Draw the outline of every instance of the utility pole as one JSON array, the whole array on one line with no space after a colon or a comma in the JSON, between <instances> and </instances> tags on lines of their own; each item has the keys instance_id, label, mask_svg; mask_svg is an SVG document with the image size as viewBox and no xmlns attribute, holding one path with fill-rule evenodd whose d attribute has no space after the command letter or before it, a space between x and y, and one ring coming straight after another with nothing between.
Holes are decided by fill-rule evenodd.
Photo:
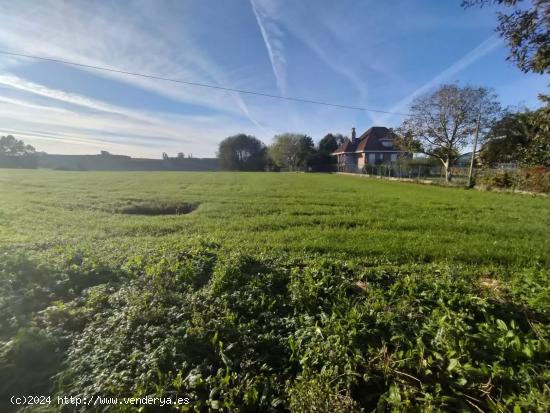
<instances>
[{"instance_id":1,"label":"utility pole","mask_svg":"<svg viewBox=\"0 0 550 413\"><path fill-rule=\"evenodd\" d=\"M480 102L478 115L477 119L476 130L474 139L474 143L472 153L468 177L468 187L471 188L473 187L473 170L478 140L480 130L481 116L481 102Z\"/></svg>"}]
</instances>

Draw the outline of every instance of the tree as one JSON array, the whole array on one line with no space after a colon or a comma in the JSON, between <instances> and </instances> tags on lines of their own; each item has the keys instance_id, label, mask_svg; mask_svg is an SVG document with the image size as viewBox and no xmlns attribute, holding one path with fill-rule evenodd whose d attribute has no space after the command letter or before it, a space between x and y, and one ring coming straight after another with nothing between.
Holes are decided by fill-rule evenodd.
<instances>
[{"instance_id":1,"label":"tree","mask_svg":"<svg viewBox=\"0 0 550 413\"><path fill-rule=\"evenodd\" d=\"M0 137L0 154L4 154L10 156L23 156L28 155L35 154L35 149L32 145L27 145L21 140L16 139L13 135L10 135Z\"/></svg>"},{"instance_id":2,"label":"tree","mask_svg":"<svg viewBox=\"0 0 550 413\"><path fill-rule=\"evenodd\" d=\"M180 159L186 158L185 157L185 156L183 152L178 152L177 154L177 158Z\"/></svg>"},{"instance_id":3,"label":"tree","mask_svg":"<svg viewBox=\"0 0 550 413\"><path fill-rule=\"evenodd\" d=\"M317 150L314 150L308 157L308 169L320 172L327 172L335 169L336 159L335 157L331 155L347 138L340 134L335 134L329 133L322 138L318 143Z\"/></svg>"},{"instance_id":4,"label":"tree","mask_svg":"<svg viewBox=\"0 0 550 413\"><path fill-rule=\"evenodd\" d=\"M243 134L239 134L226 138L220 142L217 156L223 169L229 170L252 171L260 171L265 170L266 149L264 144L255 137Z\"/></svg>"},{"instance_id":5,"label":"tree","mask_svg":"<svg viewBox=\"0 0 550 413\"><path fill-rule=\"evenodd\" d=\"M507 41L510 52L509 60L514 62L523 72L550 73L550 0L463 0L462 5L466 8L478 5L481 6L495 4L507 6L514 10L508 13L498 12L499 24L496 31ZM521 7L527 3L528 7Z\"/></svg>"},{"instance_id":6,"label":"tree","mask_svg":"<svg viewBox=\"0 0 550 413\"><path fill-rule=\"evenodd\" d=\"M33 146L26 144L21 140L16 139L13 135L8 135L6 136L0 137L0 167L31 168L35 168L37 165L37 160L35 148Z\"/></svg>"},{"instance_id":7,"label":"tree","mask_svg":"<svg viewBox=\"0 0 550 413\"><path fill-rule=\"evenodd\" d=\"M162 159L164 160L168 160L169 158L168 154L165 152L163 152L162 155Z\"/></svg>"},{"instance_id":8,"label":"tree","mask_svg":"<svg viewBox=\"0 0 550 413\"><path fill-rule=\"evenodd\" d=\"M546 106L535 111L526 110L514 113L509 112L496 122L489 134L480 154L480 158L484 164L491 165L502 162L517 162L523 166L550 166L550 107Z\"/></svg>"},{"instance_id":9,"label":"tree","mask_svg":"<svg viewBox=\"0 0 550 413\"><path fill-rule=\"evenodd\" d=\"M529 111L524 111L515 113L505 113L504 116L495 123L488 135L487 140L480 153L480 158L484 164L491 166L497 163L515 162L519 161L521 149L526 148L533 139L536 133L535 126L533 121L534 113Z\"/></svg>"},{"instance_id":10,"label":"tree","mask_svg":"<svg viewBox=\"0 0 550 413\"><path fill-rule=\"evenodd\" d=\"M451 165L461 151L471 143L478 129L479 136L483 138L493 124L500 111L500 106L493 92L485 88L461 87L457 85L443 85L437 90L431 94L417 98L412 104L407 117L400 128L400 146L409 147L411 151L420 152L439 159L445 169L447 182L451 180Z\"/></svg>"},{"instance_id":11,"label":"tree","mask_svg":"<svg viewBox=\"0 0 550 413\"><path fill-rule=\"evenodd\" d=\"M284 134L276 135L274 138L274 142L269 149L269 156L279 168L285 168L291 171L302 170L306 169L310 158L314 153L314 146L313 139L307 135L299 134L286 133Z\"/></svg>"},{"instance_id":12,"label":"tree","mask_svg":"<svg viewBox=\"0 0 550 413\"><path fill-rule=\"evenodd\" d=\"M325 154L329 154L335 151L341 144L345 142L346 138L340 134L335 134L329 133L322 138L319 142L318 146L319 152Z\"/></svg>"},{"instance_id":13,"label":"tree","mask_svg":"<svg viewBox=\"0 0 550 413\"><path fill-rule=\"evenodd\" d=\"M533 138L526 147L520 150L520 163L525 166L541 166L550 167L550 97L546 96L541 96L540 99L546 102L546 106L533 112L532 120L532 124L535 131Z\"/></svg>"},{"instance_id":14,"label":"tree","mask_svg":"<svg viewBox=\"0 0 550 413\"><path fill-rule=\"evenodd\" d=\"M108 156L111 154L108 151L102 150L100 152L101 157L102 156Z\"/></svg>"}]
</instances>

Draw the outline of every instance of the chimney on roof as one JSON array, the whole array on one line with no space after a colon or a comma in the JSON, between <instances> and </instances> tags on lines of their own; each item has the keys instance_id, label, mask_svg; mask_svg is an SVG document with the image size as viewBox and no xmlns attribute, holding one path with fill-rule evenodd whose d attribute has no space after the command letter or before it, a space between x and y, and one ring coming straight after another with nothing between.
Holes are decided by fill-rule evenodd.
<instances>
[{"instance_id":1,"label":"chimney on roof","mask_svg":"<svg viewBox=\"0 0 550 413\"><path fill-rule=\"evenodd\" d=\"M351 137L351 141L354 142L355 142L356 138L356 134L355 127L352 127Z\"/></svg>"}]
</instances>

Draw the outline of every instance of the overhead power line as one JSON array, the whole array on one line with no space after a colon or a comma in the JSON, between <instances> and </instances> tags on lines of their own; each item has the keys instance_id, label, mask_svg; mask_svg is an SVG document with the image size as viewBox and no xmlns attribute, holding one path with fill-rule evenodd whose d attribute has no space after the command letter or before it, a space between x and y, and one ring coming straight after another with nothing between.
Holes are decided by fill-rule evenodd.
<instances>
[{"instance_id":1,"label":"overhead power line","mask_svg":"<svg viewBox=\"0 0 550 413\"><path fill-rule=\"evenodd\" d=\"M320 105L360 111L372 112L396 115L408 116L408 114L367 108L363 107L348 105L338 104L316 100L302 98L277 95L261 92L226 87L202 83L164 77L155 75L133 72L111 68L74 62L65 60L44 57L0 50L0 54L28 58L87 68L103 71L152 79L188 85L207 88L265 97L290 101Z\"/></svg>"}]
</instances>

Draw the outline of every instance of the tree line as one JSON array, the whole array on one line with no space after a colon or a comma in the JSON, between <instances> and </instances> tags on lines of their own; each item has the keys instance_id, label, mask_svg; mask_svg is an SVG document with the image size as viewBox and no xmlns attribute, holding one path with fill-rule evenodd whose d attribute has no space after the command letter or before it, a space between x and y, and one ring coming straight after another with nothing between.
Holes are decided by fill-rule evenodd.
<instances>
[{"instance_id":1,"label":"tree line","mask_svg":"<svg viewBox=\"0 0 550 413\"><path fill-rule=\"evenodd\" d=\"M336 150L347 138L340 134L329 133L320 140L316 146L311 136L305 134L291 133L284 133L275 136L272 145L267 146L260 140L254 136L243 134L239 134L225 138L219 145L217 156L223 169L241 171L276 171L280 170L297 171L332 171L335 160L330 154Z\"/></svg>"},{"instance_id":2,"label":"tree line","mask_svg":"<svg viewBox=\"0 0 550 413\"><path fill-rule=\"evenodd\" d=\"M25 144L24 141L16 138L12 135L9 135L0 137L0 167L19 168L34 168L38 165L35 157L36 151L33 145Z\"/></svg>"},{"instance_id":3,"label":"tree line","mask_svg":"<svg viewBox=\"0 0 550 413\"><path fill-rule=\"evenodd\" d=\"M500 163L511 162L528 167L537 166L550 167L550 96L546 94L539 95L543 107L533 111L526 109L515 110L502 108L493 91L487 88L450 84L441 86L434 92L417 98L410 106L408 116L394 132L398 147L411 152L422 153L441 164L445 171L446 181L451 180L453 163L463 150L473 145L474 155L478 143L481 147L479 162L490 166ZM333 165L334 161L329 155L345 138L340 135L327 135L315 146L310 136L297 134L284 134L275 136L273 143L269 148L253 136L240 134L226 139L220 144L218 155L222 167L229 170L325 170ZM462 0L463 8L496 5L502 6L497 13L499 23L496 30L506 42L510 52L508 59L524 72L550 74L550 0Z\"/></svg>"},{"instance_id":4,"label":"tree line","mask_svg":"<svg viewBox=\"0 0 550 413\"><path fill-rule=\"evenodd\" d=\"M447 84L441 86L433 92L417 98L410 106L408 115L399 127L392 131L396 146L401 150L423 154L440 164L445 171L446 180L451 181L454 161L468 148L472 149L474 143L479 152L474 161L491 167L496 164L513 162L521 166L539 166L550 167L550 108L547 97L541 97L548 105L534 111L526 109L516 110L502 108L494 92L489 88ZM333 171L336 160L331 154L348 138L340 134L329 133L315 145L312 138L304 134L285 133L275 136L272 145L268 146L254 136L240 134L226 138L219 144L218 157L222 168L227 170L250 171Z\"/></svg>"}]
</instances>

